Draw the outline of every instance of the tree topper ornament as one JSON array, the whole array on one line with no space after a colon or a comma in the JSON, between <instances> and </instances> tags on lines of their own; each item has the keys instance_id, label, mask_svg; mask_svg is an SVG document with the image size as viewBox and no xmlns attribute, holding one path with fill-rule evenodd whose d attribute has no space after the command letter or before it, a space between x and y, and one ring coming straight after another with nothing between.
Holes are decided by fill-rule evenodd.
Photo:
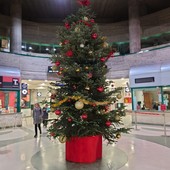
<instances>
[{"instance_id":1,"label":"tree topper ornament","mask_svg":"<svg viewBox=\"0 0 170 170\"><path fill-rule=\"evenodd\" d=\"M78 3L83 6L89 6L90 4L90 0L78 0Z\"/></svg>"}]
</instances>

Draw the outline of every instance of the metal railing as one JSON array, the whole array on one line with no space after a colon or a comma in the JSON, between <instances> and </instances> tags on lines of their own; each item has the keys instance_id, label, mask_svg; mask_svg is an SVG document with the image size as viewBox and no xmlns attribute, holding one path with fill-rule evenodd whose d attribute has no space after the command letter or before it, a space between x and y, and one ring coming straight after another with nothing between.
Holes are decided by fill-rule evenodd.
<instances>
[{"instance_id":1,"label":"metal railing","mask_svg":"<svg viewBox=\"0 0 170 170\"><path fill-rule=\"evenodd\" d=\"M158 116L162 116L163 120L162 118L162 122L163 128L164 136L167 136L167 126L170 125L170 118L168 122L167 121L168 119L166 118L170 117L170 110L169 112L167 111L156 112L154 111L150 112L152 111L140 111L136 110L138 111L132 111L132 114L134 114L134 118L135 130L138 130L138 122L139 124L138 120L138 116L141 115ZM153 124L156 125L156 123ZM144 121L143 123L145 123Z\"/></svg>"}]
</instances>

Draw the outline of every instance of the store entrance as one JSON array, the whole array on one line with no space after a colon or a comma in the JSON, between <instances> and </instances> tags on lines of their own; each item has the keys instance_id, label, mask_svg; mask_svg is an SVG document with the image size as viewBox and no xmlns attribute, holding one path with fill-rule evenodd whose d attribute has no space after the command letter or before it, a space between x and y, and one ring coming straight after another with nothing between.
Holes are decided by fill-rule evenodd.
<instances>
[{"instance_id":1,"label":"store entrance","mask_svg":"<svg viewBox=\"0 0 170 170\"><path fill-rule=\"evenodd\" d=\"M144 104L146 108L151 109L153 108L152 97L152 93L148 92L143 92L144 100Z\"/></svg>"}]
</instances>

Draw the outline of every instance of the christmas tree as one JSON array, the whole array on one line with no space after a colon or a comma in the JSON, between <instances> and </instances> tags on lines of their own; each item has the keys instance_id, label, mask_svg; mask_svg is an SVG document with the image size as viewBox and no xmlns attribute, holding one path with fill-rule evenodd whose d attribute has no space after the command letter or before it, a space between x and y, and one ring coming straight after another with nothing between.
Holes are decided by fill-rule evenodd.
<instances>
[{"instance_id":1,"label":"christmas tree","mask_svg":"<svg viewBox=\"0 0 170 170\"><path fill-rule=\"evenodd\" d=\"M56 70L58 76L60 77L62 85L60 84L59 88L53 89L51 92L51 108L57 116L57 117L51 124L48 131L50 137L57 138L64 141L76 136L80 137L85 136L102 135L110 143L115 142L120 137L122 132L128 132L128 129L124 128L121 117L125 115L125 111L124 107L117 108L116 110L111 110L111 105L117 101L116 96L120 89L117 89L110 91L108 87L109 83L106 79L106 74L109 70L106 64L107 60L113 57L114 51L106 41L106 37L102 36L94 19L95 17L91 10L89 0L80 0L78 1L81 6L75 15L73 14L67 17L64 21L64 27L61 28L59 36L61 43L60 42L61 47L59 55L53 55L51 58L52 63L54 63L53 70ZM57 88L59 84L52 84Z\"/></svg>"}]
</instances>

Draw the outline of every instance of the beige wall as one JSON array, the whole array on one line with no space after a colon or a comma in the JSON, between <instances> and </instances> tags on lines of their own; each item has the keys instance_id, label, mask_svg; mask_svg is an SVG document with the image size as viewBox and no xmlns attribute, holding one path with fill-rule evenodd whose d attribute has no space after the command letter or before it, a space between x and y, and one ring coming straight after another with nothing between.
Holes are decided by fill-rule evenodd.
<instances>
[{"instance_id":1,"label":"beige wall","mask_svg":"<svg viewBox=\"0 0 170 170\"><path fill-rule=\"evenodd\" d=\"M129 69L133 66L162 63L170 63L170 47L166 47L168 48L164 48L157 50L151 51L139 54L140 53L128 55L115 57L116 58L111 58L107 64L110 69L110 71L107 76L109 78L114 78L112 79L119 78L128 78L129 76ZM44 80L46 79L51 80L55 80L56 78L54 73L54 76L50 76L50 74L47 74L47 70L51 63L49 59L50 58L43 57L39 58L39 57L32 56L20 55L13 54L0 52L0 65L4 66L15 67L19 68L21 71L21 78L23 79Z\"/></svg>"},{"instance_id":2,"label":"beige wall","mask_svg":"<svg viewBox=\"0 0 170 170\"><path fill-rule=\"evenodd\" d=\"M42 43L46 43L50 44L52 43L56 44L60 42L59 41L57 37L57 33L59 26L56 24L48 24L36 23L27 21L23 21L23 41L37 42ZM141 31L142 37L144 37L164 32L170 31L170 8L157 12L143 17L141 17ZM100 31L103 32L103 35L107 36L109 42L113 42L126 41L129 39L128 36L128 21L123 22L107 24L100 24ZM0 23L4 23L0 25L0 35L4 35L5 36L9 35L10 22L10 18L6 16L0 15Z\"/></svg>"}]
</instances>

